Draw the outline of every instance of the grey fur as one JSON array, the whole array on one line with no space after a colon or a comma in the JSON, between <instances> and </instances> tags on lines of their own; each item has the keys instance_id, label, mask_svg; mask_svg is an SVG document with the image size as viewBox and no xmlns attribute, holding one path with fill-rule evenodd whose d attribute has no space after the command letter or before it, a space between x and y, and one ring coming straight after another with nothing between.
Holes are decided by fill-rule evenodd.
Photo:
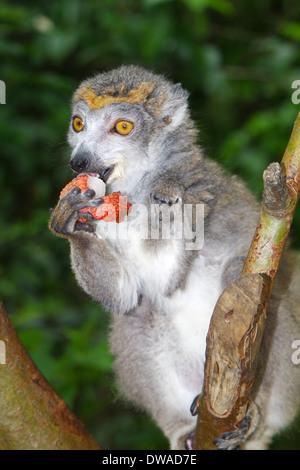
<instances>
[{"instance_id":1,"label":"grey fur","mask_svg":"<svg viewBox=\"0 0 300 470\"><path fill-rule=\"evenodd\" d=\"M115 369L120 387L125 397L149 412L169 438L173 449L182 448L183 438L195 427L195 418L190 415L189 408L193 399L202 389L206 333L213 308L224 287L239 275L257 224L259 208L254 198L237 178L226 173L215 163L205 158L196 143L197 134L188 109L187 94L179 85L174 85L164 78L137 67L123 67L86 80L78 90L91 89L96 95L123 96L125 101L111 103L97 109L90 109L89 105L75 93L73 100L73 115L80 115L84 121L84 129L76 134L70 124L69 141L73 149L71 160L82 151L90 158L87 171L101 173L105 168L116 165L107 183L107 193L120 190L133 203L169 205L177 210L185 204L203 203L205 208L204 245L200 250L185 250L185 240L137 240L134 236L134 216L128 216L129 236L127 240L112 240L103 236L108 223L99 222L95 233L76 229L77 212L72 209L72 197L60 201L52 215L49 227L57 234L70 240L72 266L79 283L88 294L112 312L111 349L115 356ZM299 311L299 275L295 269L296 256L291 260L286 259L283 263L269 309L268 325L264 339L258 379L252 396L261 413L257 429L245 444L245 448L266 448L273 434L293 420L299 405L300 367L292 364L292 342L300 338ZM140 102L126 102L126 97L143 82L153 84L153 90ZM121 136L111 131L115 122L123 118L134 123L133 131L129 135Z\"/></svg>"}]
</instances>

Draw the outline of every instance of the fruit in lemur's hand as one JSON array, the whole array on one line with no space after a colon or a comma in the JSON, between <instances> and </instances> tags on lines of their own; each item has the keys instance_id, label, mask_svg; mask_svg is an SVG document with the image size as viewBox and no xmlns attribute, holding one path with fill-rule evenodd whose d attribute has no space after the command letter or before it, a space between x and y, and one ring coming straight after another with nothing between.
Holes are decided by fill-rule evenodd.
<instances>
[{"instance_id":1,"label":"fruit in lemur's hand","mask_svg":"<svg viewBox=\"0 0 300 470\"><path fill-rule=\"evenodd\" d=\"M85 174L80 174L65 186L60 193L59 199L62 199L72 188L77 187L83 192L89 189L95 189L96 195L102 197L103 203L97 207L87 207L79 210L81 212L88 212L96 219L108 222L115 221L118 223L124 221L125 217L128 213L132 204L127 202L127 198L119 192L115 192L105 196L105 183L96 176ZM85 222L84 216L78 222Z\"/></svg>"},{"instance_id":2,"label":"fruit in lemur's hand","mask_svg":"<svg viewBox=\"0 0 300 470\"><path fill-rule=\"evenodd\" d=\"M115 221L118 223L123 222L131 207L131 203L127 203L127 198L119 191L110 194L103 197L103 203L99 207L85 208L80 210L83 212L89 212L96 219L104 220L107 222Z\"/></svg>"},{"instance_id":3,"label":"fruit in lemur's hand","mask_svg":"<svg viewBox=\"0 0 300 470\"><path fill-rule=\"evenodd\" d=\"M72 188L77 187L82 191L89 189L87 182L88 178L88 174L80 174L75 178L70 181L61 191L60 194L59 199L62 199Z\"/></svg>"}]
</instances>

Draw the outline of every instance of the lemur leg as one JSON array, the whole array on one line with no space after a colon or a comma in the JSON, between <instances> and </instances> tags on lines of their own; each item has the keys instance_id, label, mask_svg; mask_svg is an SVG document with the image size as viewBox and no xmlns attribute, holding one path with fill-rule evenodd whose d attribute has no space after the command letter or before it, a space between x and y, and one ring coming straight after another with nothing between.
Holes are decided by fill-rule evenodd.
<instances>
[{"instance_id":1,"label":"lemur leg","mask_svg":"<svg viewBox=\"0 0 300 470\"><path fill-rule=\"evenodd\" d=\"M239 428L233 431L229 431L222 434L220 438L214 439L213 444L215 444L218 450L238 450L243 443L251 436L257 427L259 420L259 412L257 407L252 401L249 405L246 415L241 424ZM193 440L195 435L195 431L191 431L185 440L185 448L188 450L193 450ZM198 412L198 408L197 404L199 395L197 395L193 401L190 410L192 415L195 416Z\"/></svg>"}]
</instances>

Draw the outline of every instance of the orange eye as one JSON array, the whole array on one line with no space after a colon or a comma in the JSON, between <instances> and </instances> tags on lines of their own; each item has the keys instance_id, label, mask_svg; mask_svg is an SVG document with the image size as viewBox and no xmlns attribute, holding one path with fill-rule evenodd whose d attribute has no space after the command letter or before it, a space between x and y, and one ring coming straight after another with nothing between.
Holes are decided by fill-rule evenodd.
<instances>
[{"instance_id":1,"label":"orange eye","mask_svg":"<svg viewBox=\"0 0 300 470\"><path fill-rule=\"evenodd\" d=\"M84 125L83 121L80 116L74 116L72 121L72 125L73 129L75 132L79 132L83 129Z\"/></svg>"},{"instance_id":2,"label":"orange eye","mask_svg":"<svg viewBox=\"0 0 300 470\"><path fill-rule=\"evenodd\" d=\"M133 127L133 123L132 123L128 121L118 121L113 129L121 135L126 135L130 133L132 131Z\"/></svg>"}]
</instances>

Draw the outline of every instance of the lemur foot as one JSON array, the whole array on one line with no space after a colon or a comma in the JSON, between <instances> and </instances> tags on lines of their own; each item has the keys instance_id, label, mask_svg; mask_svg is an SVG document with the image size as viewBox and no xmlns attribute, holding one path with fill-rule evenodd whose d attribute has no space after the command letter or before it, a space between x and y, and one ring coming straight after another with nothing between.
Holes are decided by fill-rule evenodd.
<instances>
[{"instance_id":1,"label":"lemur foot","mask_svg":"<svg viewBox=\"0 0 300 470\"><path fill-rule=\"evenodd\" d=\"M154 204L159 204L159 205L163 204L167 204L168 206L172 206L180 202L180 197L178 196L170 196L165 194L159 193L161 194L152 192L150 195L151 201Z\"/></svg>"},{"instance_id":2,"label":"lemur foot","mask_svg":"<svg viewBox=\"0 0 300 470\"><path fill-rule=\"evenodd\" d=\"M193 450L193 442L195 434L195 431L193 431L189 433L184 442L184 446L185 450Z\"/></svg>"},{"instance_id":3,"label":"lemur foot","mask_svg":"<svg viewBox=\"0 0 300 470\"><path fill-rule=\"evenodd\" d=\"M183 188L178 182L170 179L164 179L158 186L154 186L150 194L150 200L152 204L159 204L159 206L164 205L172 206L178 204L182 202L182 192Z\"/></svg>"},{"instance_id":4,"label":"lemur foot","mask_svg":"<svg viewBox=\"0 0 300 470\"><path fill-rule=\"evenodd\" d=\"M250 416L246 415L240 427L236 430L223 433L220 438L214 439L213 444L216 445L218 450L239 450L242 443L246 440L249 428L250 428Z\"/></svg>"},{"instance_id":5,"label":"lemur foot","mask_svg":"<svg viewBox=\"0 0 300 470\"><path fill-rule=\"evenodd\" d=\"M250 435L254 432L257 426L259 419L259 412L257 407L254 403L250 403L246 414L239 428L233 431L229 431L222 434L220 438L213 439L213 443L217 448L219 450L239 450L242 443L247 440ZM193 440L195 435L195 431L192 431L187 437L185 441L185 450L193 450ZM199 410L198 405L199 394L194 399L190 407L190 411L192 416L196 416Z\"/></svg>"},{"instance_id":6,"label":"lemur foot","mask_svg":"<svg viewBox=\"0 0 300 470\"><path fill-rule=\"evenodd\" d=\"M99 198L94 198L95 192L91 189L81 192L79 188L75 187L65 196L59 201L56 207L52 211L49 226L52 231L58 235L67 237L74 235L75 232L81 230L88 232L93 232L93 227L87 223L78 222L78 218L90 220L93 219L92 215L87 212L79 212L80 209L87 207L96 207L103 203L103 199Z\"/></svg>"},{"instance_id":7,"label":"lemur foot","mask_svg":"<svg viewBox=\"0 0 300 470\"><path fill-rule=\"evenodd\" d=\"M185 450L193 450L193 442L195 435L195 430L192 430L187 436L184 442L184 446ZM192 416L196 416L198 413L198 401L200 394L196 395L190 407L190 411L192 415Z\"/></svg>"},{"instance_id":8,"label":"lemur foot","mask_svg":"<svg viewBox=\"0 0 300 470\"><path fill-rule=\"evenodd\" d=\"M164 224L168 224L168 229L171 229L173 235L174 229L175 228L171 228L169 224L174 222L174 218L176 221L176 214L181 216L182 196L181 198L182 192L180 187L172 182L166 181L165 183L153 188L152 192L150 193L151 213L151 225L154 229L158 227L157 225L159 222L164 220Z\"/></svg>"},{"instance_id":9,"label":"lemur foot","mask_svg":"<svg viewBox=\"0 0 300 470\"><path fill-rule=\"evenodd\" d=\"M260 416L258 408L254 402L250 402L248 408L246 415L238 429L233 431L225 432L221 437L214 440L213 443L216 445L218 450L239 450L241 445L251 436L257 427L259 420Z\"/></svg>"},{"instance_id":10,"label":"lemur foot","mask_svg":"<svg viewBox=\"0 0 300 470\"><path fill-rule=\"evenodd\" d=\"M242 442L246 439L246 435L249 429L250 423L250 417L246 416L243 421L241 427L237 430L226 432L219 438L213 440L213 444L217 446L217 450L239 450ZM184 444L185 450L194 450L193 446L193 442L195 435L195 431L191 431L185 439Z\"/></svg>"}]
</instances>

